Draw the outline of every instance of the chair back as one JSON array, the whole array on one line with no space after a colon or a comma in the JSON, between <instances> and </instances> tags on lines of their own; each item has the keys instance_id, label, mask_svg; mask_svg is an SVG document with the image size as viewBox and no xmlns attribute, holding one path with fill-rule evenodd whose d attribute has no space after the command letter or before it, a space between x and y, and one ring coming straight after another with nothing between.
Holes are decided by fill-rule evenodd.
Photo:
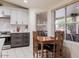
<instances>
[{"instance_id":1,"label":"chair back","mask_svg":"<svg viewBox=\"0 0 79 59\"><path fill-rule=\"evenodd\" d=\"M55 38L57 46L57 50L58 50L62 49L63 45L64 35L64 31L56 31L55 34Z\"/></svg>"},{"instance_id":2,"label":"chair back","mask_svg":"<svg viewBox=\"0 0 79 59\"><path fill-rule=\"evenodd\" d=\"M37 32L34 31L33 34L33 50L36 51L37 43Z\"/></svg>"},{"instance_id":3,"label":"chair back","mask_svg":"<svg viewBox=\"0 0 79 59\"><path fill-rule=\"evenodd\" d=\"M5 40L5 38L0 38L0 54L2 52L2 48L4 44Z\"/></svg>"},{"instance_id":4,"label":"chair back","mask_svg":"<svg viewBox=\"0 0 79 59\"><path fill-rule=\"evenodd\" d=\"M63 40L64 38L64 32L62 31L57 31L56 30L55 35L56 40Z\"/></svg>"}]
</instances>

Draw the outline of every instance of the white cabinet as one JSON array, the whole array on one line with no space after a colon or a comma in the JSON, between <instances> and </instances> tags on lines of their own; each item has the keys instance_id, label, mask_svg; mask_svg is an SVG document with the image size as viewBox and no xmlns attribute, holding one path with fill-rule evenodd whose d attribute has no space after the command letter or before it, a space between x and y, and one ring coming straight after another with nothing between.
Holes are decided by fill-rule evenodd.
<instances>
[{"instance_id":1,"label":"white cabinet","mask_svg":"<svg viewBox=\"0 0 79 59\"><path fill-rule=\"evenodd\" d=\"M9 15L9 17L11 12L10 8L6 7L0 7L0 15Z\"/></svg>"},{"instance_id":2,"label":"white cabinet","mask_svg":"<svg viewBox=\"0 0 79 59\"><path fill-rule=\"evenodd\" d=\"M23 15L22 20L24 25L28 25L28 24L29 20L28 22L29 18L29 14L28 11L23 11Z\"/></svg>"},{"instance_id":3,"label":"white cabinet","mask_svg":"<svg viewBox=\"0 0 79 59\"><path fill-rule=\"evenodd\" d=\"M9 15L10 17L11 13L11 12L10 8L4 7L4 15Z\"/></svg>"},{"instance_id":4,"label":"white cabinet","mask_svg":"<svg viewBox=\"0 0 79 59\"><path fill-rule=\"evenodd\" d=\"M22 24L21 15L21 11L18 9L12 9L11 14L11 24L17 25L15 24L19 25L17 24Z\"/></svg>"},{"instance_id":5,"label":"white cabinet","mask_svg":"<svg viewBox=\"0 0 79 59\"><path fill-rule=\"evenodd\" d=\"M2 15L3 9L4 8L0 6L0 15Z\"/></svg>"},{"instance_id":6,"label":"white cabinet","mask_svg":"<svg viewBox=\"0 0 79 59\"><path fill-rule=\"evenodd\" d=\"M22 25L27 25L28 24L28 20L29 16L28 17L28 12L23 10L24 9L15 9L17 10L13 10L11 13L11 24L15 24Z\"/></svg>"},{"instance_id":7,"label":"white cabinet","mask_svg":"<svg viewBox=\"0 0 79 59\"><path fill-rule=\"evenodd\" d=\"M17 24L17 13L16 12L18 11L14 10L11 10L11 13L10 24Z\"/></svg>"},{"instance_id":8,"label":"white cabinet","mask_svg":"<svg viewBox=\"0 0 79 59\"><path fill-rule=\"evenodd\" d=\"M16 16L17 22L17 24L22 25L22 12L23 11L19 10L15 13L17 13L16 15L17 17Z\"/></svg>"}]
</instances>

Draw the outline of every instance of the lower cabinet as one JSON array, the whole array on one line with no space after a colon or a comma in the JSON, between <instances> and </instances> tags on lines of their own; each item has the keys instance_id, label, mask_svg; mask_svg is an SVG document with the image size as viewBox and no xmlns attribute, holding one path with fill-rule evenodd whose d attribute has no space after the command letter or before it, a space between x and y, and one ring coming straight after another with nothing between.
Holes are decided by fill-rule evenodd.
<instances>
[{"instance_id":1,"label":"lower cabinet","mask_svg":"<svg viewBox=\"0 0 79 59\"><path fill-rule=\"evenodd\" d=\"M30 42L30 33L12 33L11 36L11 47L20 47L25 46L29 46Z\"/></svg>"}]
</instances>

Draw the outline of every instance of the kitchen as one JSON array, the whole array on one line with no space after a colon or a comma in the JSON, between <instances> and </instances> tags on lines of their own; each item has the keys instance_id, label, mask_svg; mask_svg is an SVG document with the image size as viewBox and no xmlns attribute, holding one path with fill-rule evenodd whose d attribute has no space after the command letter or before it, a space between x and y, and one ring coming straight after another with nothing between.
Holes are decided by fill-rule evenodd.
<instances>
[{"instance_id":1,"label":"kitchen","mask_svg":"<svg viewBox=\"0 0 79 59\"><path fill-rule=\"evenodd\" d=\"M79 41L77 34L75 37L73 34L73 36L74 40L70 40L70 38L66 39L68 40L62 40L68 38L66 36L67 29L66 26L70 24L70 25L74 24L74 25L70 27L73 27L74 29L73 33L75 30L75 34L77 32L79 32L79 17L77 17L79 14L79 0L58 0L60 1L56 0L0 0L0 47L1 48L0 53L1 51L0 57L5 58L31 58L35 57L40 58L44 57L48 58L49 57L53 58L57 56L56 55L55 53L58 52L57 54L63 57L79 57L78 51L79 43L75 41ZM62 31L62 35L59 31L58 35L59 34L60 36L58 36L56 34L59 30ZM56 39L59 40L61 40L62 41L53 41L53 42L51 41ZM68 36L70 37L70 32L68 32ZM71 21L67 23L67 20L69 20ZM75 12L76 12L76 14L72 13ZM64 21L65 22L60 22L60 21ZM75 20L76 20L77 18L77 23ZM74 20L73 22L70 20ZM61 35L62 36L61 39L60 38ZM4 40L4 42L1 41L2 40ZM55 48L55 47L59 46L57 47L59 48ZM33 40L38 39L35 41ZM53 49L54 48L54 51L52 51ZM62 25L61 27L59 26ZM64 49L64 54L63 52ZM69 27L68 29L70 29ZM54 42L54 46L53 45ZM55 45L56 43L57 45ZM1 46L2 44L2 48ZM44 50L44 54L43 52ZM70 17L71 16L73 17ZM64 19L61 19L62 18ZM61 44L58 44L59 43ZM46 47L43 47L44 46ZM50 49L47 49L48 48ZM56 50L58 51L55 51ZM59 53L60 52L62 53ZM54 56L53 54L54 53Z\"/></svg>"},{"instance_id":2,"label":"kitchen","mask_svg":"<svg viewBox=\"0 0 79 59\"><path fill-rule=\"evenodd\" d=\"M26 9L21 7L16 6L12 4L4 2L1 1L0 4L1 2L0 7L0 38L5 38L5 42L3 48L3 49L7 49L16 47L29 46L30 39L29 24L29 10L27 7Z\"/></svg>"}]
</instances>

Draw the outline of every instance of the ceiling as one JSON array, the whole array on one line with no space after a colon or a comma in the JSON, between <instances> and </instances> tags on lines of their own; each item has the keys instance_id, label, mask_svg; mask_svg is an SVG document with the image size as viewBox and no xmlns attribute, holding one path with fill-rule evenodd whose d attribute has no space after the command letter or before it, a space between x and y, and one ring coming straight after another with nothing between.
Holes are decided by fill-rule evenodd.
<instances>
[{"instance_id":1,"label":"ceiling","mask_svg":"<svg viewBox=\"0 0 79 59\"><path fill-rule=\"evenodd\" d=\"M24 7L31 8L36 8L47 9L51 6L55 6L55 5L59 4L64 1L68 1L66 0L28 0L28 3L24 3L24 0L3 0L5 1L19 5Z\"/></svg>"}]
</instances>

